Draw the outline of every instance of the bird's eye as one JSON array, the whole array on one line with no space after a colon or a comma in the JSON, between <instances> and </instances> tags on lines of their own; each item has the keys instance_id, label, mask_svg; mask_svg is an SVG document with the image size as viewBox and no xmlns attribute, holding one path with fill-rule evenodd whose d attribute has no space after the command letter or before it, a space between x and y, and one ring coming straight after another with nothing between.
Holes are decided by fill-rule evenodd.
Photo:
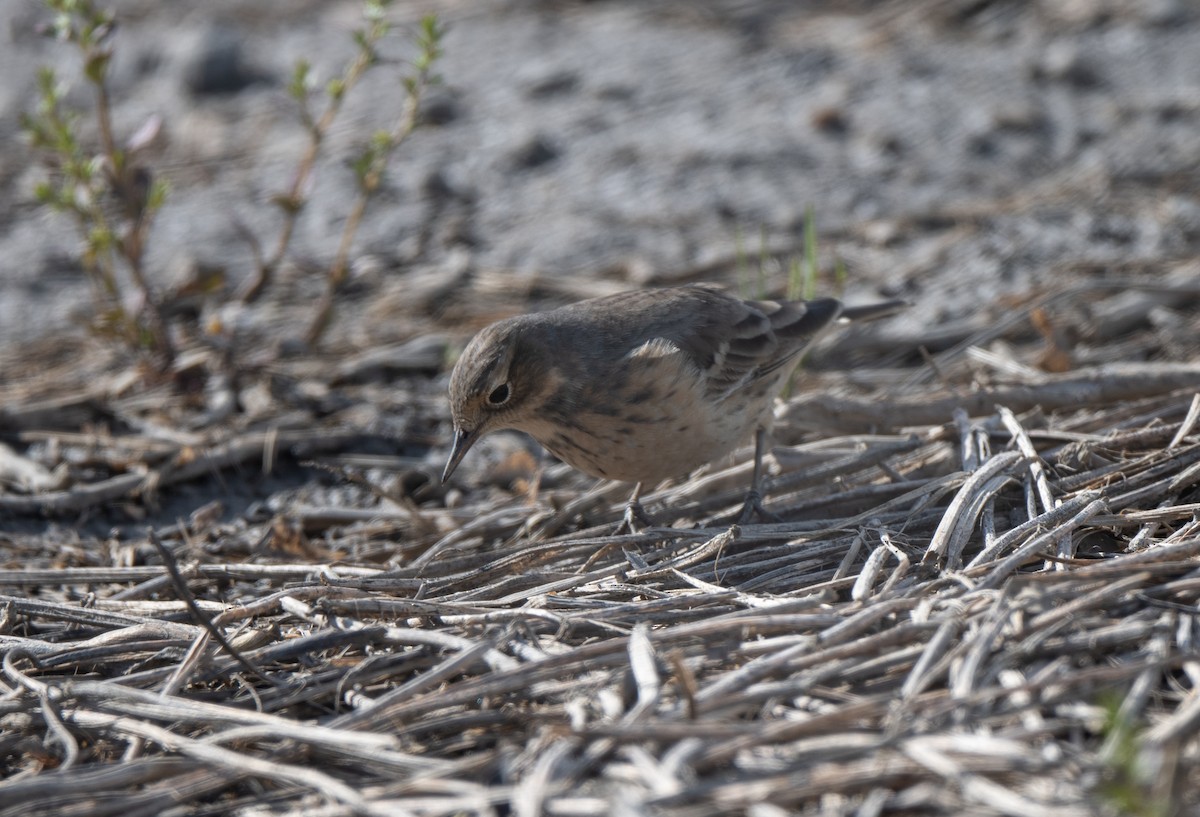
<instances>
[{"instance_id":1,"label":"bird's eye","mask_svg":"<svg viewBox=\"0 0 1200 817\"><path fill-rule=\"evenodd\" d=\"M493 406L500 406L507 402L510 396L510 387L508 383L504 383L494 389L488 396L488 402Z\"/></svg>"}]
</instances>

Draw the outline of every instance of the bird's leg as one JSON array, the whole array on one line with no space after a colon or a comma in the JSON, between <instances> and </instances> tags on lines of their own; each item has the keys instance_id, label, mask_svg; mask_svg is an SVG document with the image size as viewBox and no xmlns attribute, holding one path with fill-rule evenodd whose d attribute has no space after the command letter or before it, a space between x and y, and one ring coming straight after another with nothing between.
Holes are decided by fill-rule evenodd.
<instances>
[{"instance_id":1,"label":"bird's leg","mask_svg":"<svg viewBox=\"0 0 1200 817\"><path fill-rule=\"evenodd\" d=\"M627 503L622 520L616 527L611 535L615 537L625 533L634 534L639 533L641 529L652 526L653 522L647 515L641 505L639 499L644 484L640 482L635 485L633 493ZM601 557L618 544L618 540L612 540L600 548L588 558L583 566L579 569L578 573L586 573Z\"/></svg>"},{"instance_id":2,"label":"bird's leg","mask_svg":"<svg viewBox=\"0 0 1200 817\"><path fill-rule=\"evenodd\" d=\"M653 522L646 513L640 502L640 495L643 489L643 483L638 481L627 503L623 518L614 533L637 533L640 529L651 526Z\"/></svg>"},{"instance_id":3,"label":"bird's leg","mask_svg":"<svg viewBox=\"0 0 1200 817\"><path fill-rule=\"evenodd\" d=\"M760 426L755 432L755 450L751 486L745 497L742 511L739 518L739 524L747 524L756 516L762 520L776 522L781 520L779 516L766 510L762 503L762 495L760 491L760 485L762 477L762 462L766 445L766 430Z\"/></svg>"}]
</instances>

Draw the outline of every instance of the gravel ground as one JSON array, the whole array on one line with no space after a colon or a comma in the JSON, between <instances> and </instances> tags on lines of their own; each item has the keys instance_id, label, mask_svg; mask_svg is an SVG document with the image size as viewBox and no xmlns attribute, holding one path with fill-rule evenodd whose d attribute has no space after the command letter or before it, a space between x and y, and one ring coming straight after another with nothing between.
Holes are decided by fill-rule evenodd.
<instances>
[{"instance_id":1,"label":"gravel ground","mask_svg":"<svg viewBox=\"0 0 1200 817\"><path fill-rule=\"evenodd\" d=\"M1187 2L710 2L518 2L395 4L392 17L407 27L432 8L450 28L430 121L401 151L358 236L359 267L379 271L365 286L399 286L415 270L465 269L520 289L552 275L611 279L615 288L700 278L734 281L737 246L782 257L800 253L805 212L813 209L827 266L835 253L848 265L850 299L899 294L921 301L912 320L933 321L965 315L1003 296L1035 294L1081 276L1164 275L1173 260L1193 257L1200 242L1200 60L1200 10ZM163 287L199 266L224 268L234 283L248 274L252 252L240 229L271 237L280 220L268 197L287 185L305 140L285 87L295 60L303 56L326 78L351 56L359 5L352 2L213 2L194 7L130 0L114 4L120 16L112 83L117 129L127 136L151 115L162 116L163 133L147 163L171 183L172 195L156 226L148 266ZM0 272L0 339L25 339L71 326L89 295L70 222L44 213L30 198L39 171L19 134L17 113L35 106L35 68L52 63L66 76L78 72L73 52L35 33L49 14L30 0L0 5L9 44L0 54ZM352 96L330 139L291 256L306 269L330 263L355 186L347 166L365 135L395 118L402 100L395 65L382 65ZM398 34L382 49L388 59L410 53ZM78 83L70 98L86 108L90 101Z\"/></svg>"}]
</instances>

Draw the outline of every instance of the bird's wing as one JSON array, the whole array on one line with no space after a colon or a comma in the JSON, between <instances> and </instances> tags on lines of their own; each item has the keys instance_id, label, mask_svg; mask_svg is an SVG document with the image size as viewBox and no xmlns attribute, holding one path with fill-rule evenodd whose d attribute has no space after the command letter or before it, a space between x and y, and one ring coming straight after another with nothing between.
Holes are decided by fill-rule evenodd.
<instances>
[{"instance_id":1,"label":"bird's wing","mask_svg":"<svg viewBox=\"0 0 1200 817\"><path fill-rule=\"evenodd\" d=\"M820 334L836 320L842 304L832 298L810 301L741 301L744 312L738 321L732 325L719 346L717 359L709 371L708 392L719 399L739 390L754 381L769 377L795 362Z\"/></svg>"},{"instance_id":2,"label":"bird's wing","mask_svg":"<svg viewBox=\"0 0 1200 817\"><path fill-rule=\"evenodd\" d=\"M642 339L642 344L654 344L660 340L676 348L706 380L705 391L711 398L719 400L757 379L768 376L795 360L838 316L842 305L836 299L820 299L808 302L768 301L744 301L712 286L697 285L662 291L661 297L641 298L638 323L654 329Z\"/></svg>"}]
</instances>

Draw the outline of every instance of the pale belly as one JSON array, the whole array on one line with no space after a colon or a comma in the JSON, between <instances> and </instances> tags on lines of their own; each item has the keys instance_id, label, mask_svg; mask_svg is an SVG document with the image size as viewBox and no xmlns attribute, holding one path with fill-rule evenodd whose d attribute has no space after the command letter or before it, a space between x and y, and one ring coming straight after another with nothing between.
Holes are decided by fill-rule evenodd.
<instances>
[{"instance_id":1,"label":"pale belly","mask_svg":"<svg viewBox=\"0 0 1200 817\"><path fill-rule=\"evenodd\" d=\"M584 473L606 479L654 484L669 478L681 477L753 440L756 428L769 426L779 382L756 382L716 403L704 396L703 385L692 378L650 378L652 385L632 394L636 401L600 406L600 411L577 410L566 423L534 423L524 429L555 456Z\"/></svg>"}]
</instances>

